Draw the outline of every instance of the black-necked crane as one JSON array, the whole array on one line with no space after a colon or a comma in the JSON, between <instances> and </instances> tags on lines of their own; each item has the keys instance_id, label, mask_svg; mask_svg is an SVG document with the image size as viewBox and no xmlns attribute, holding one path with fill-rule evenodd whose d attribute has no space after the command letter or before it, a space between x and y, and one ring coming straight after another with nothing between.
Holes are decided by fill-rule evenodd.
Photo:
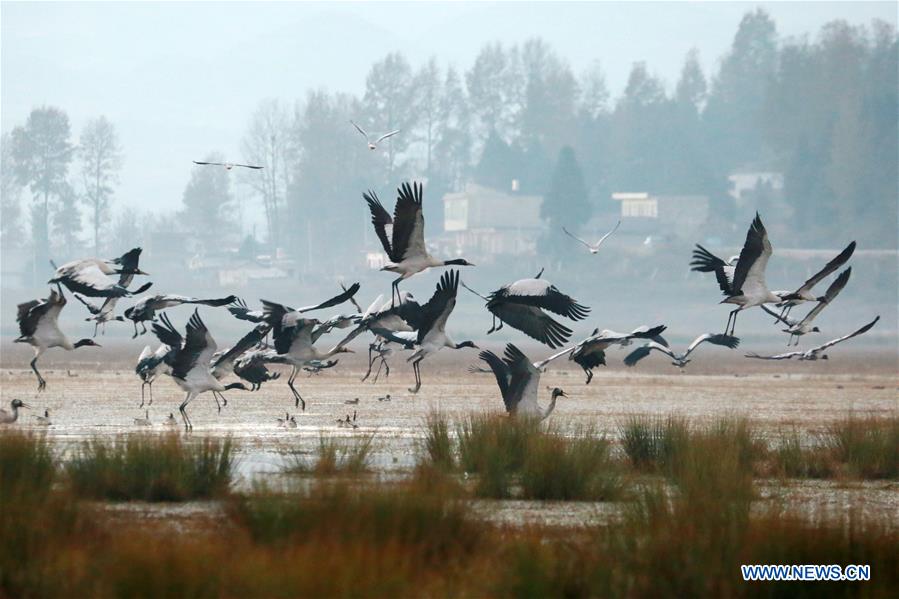
<instances>
[{"instance_id":1,"label":"black-necked crane","mask_svg":"<svg viewBox=\"0 0 899 599\"><path fill-rule=\"evenodd\" d=\"M542 369L549 363L562 356L568 354L568 359L579 365L584 371L586 375L585 384L589 384L593 377L593 369L601 365L605 365L605 351L613 345L628 346L635 339L650 339L665 343L660 336L666 329L666 325L659 325L652 327L643 325L628 333L621 333L606 329L602 330L595 329L591 335L573 346L563 350L538 363L538 366Z\"/></svg>"},{"instance_id":2,"label":"black-necked crane","mask_svg":"<svg viewBox=\"0 0 899 599\"><path fill-rule=\"evenodd\" d=\"M141 380L141 393L142 399L139 407L143 407L145 403L145 388L149 388L149 403L146 405L152 405L152 385L156 378L160 374L171 374L171 368L170 364L178 350L162 343L155 351L146 345L139 356L135 371Z\"/></svg>"},{"instance_id":3,"label":"black-necked crane","mask_svg":"<svg viewBox=\"0 0 899 599\"><path fill-rule=\"evenodd\" d=\"M226 162L216 162L198 161L194 160L193 163L197 165L208 166L220 166L224 168L229 171L236 167L240 168L244 168L256 170L260 170L264 168L263 166L252 165L246 164Z\"/></svg>"},{"instance_id":4,"label":"black-necked crane","mask_svg":"<svg viewBox=\"0 0 899 599\"><path fill-rule=\"evenodd\" d=\"M780 297L782 301L776 305L782 309L780 316L787 317L794 306L807 302L822 301L823 297L814 296L811 291L819 282L838 269L850 259L856 247L857 242L853 241L822 268L808 279L796 290L792 292L778 291L773 292Z\"/></svg>"},{"instance_id":5,"label":"black-necked crane","mask_svg":"<svg viewBox=\"0 0 899 599\"><path fill-rule=\"evenodd\" d=\"M742 249L734 270L733 277L728 290L724 291L726 298L720 303L736 304L737 308L731 311L724 333L733 335L738 312L749 308L769 303L776 304L782 301L780 297L771 292L766 283L765 272L768 261L773 251L766 229L757 213L749 229ZM719 285L724 287L719 276Z\"/></svg>"},{"instance_id":6,"label":"black-necked crane","mask_svg":"<svg viewBox=\"0 0 899 599\"><path fill-rule=\"evenodd\" d=\"M259 385L254 382L260 379L269 380L276 377L271 377L259 372L260 367L252 368L245 364L239 371L249 375L254 381L246 379L238 373L237 363L245 354L250 353L256 355L258 360L262 358L254 350L268 333L270 327L266 323L261 323L248 332L232 346L213 354L210 364L212 374L216 379L221 381L230 374L234 374L251 384L250 391L258 389ZM222 404L227 405L227 399L217 391L213 390L213 394L219 406L218 399L222 399ZM268 372L263 363L261 369Z\"/></svg>"},{"instance_id":7,"label":"black-necked crane","mask_svg":"<svg viewBox=\"0 0 899 599\"><path fill-rule=\"evenodd\" d=\"M803 361L828 360L828 355L824 353L827 349L852 338L865 333L873 327L879 320L880 316L876 316L875 319L853 332L804 351L796 351L768 356L764 356L754 353L746 354L746 357L767 360L788 360L794 358Z\"/></svg>"},{"instance_id":8,"label":"black-necked crane","mask_svg":"<svg viewBox=\"0 0 899 599\"><path fill-rule=\"evenodd\" d=\"M255 391L261 388L261 385L269 381L277 380L280 376L280 373L269 370L266 365L264 358L265 349L254 349L244 353L234 361L233 370L234 374L251 385L250 390Z\"/></svg>"},{"instance_id":9,"label":"black-necked crane","mask_svg":"<svg viewBox=\"0 0 899 599\"><path fill-rule=\"evenodd\" d=\"M98 306L86 300L76 293L74 297L86 306L91 315L84 320L94 322L94 332L92 336L96 337L98 330L102 325L102 331L105 335L106 324L110 322L124 322L125 318L120 315L114 315L115 308L119 299L118 297L106 297L102 305ZM113 264L118 264L122 271L119 276L118 285L126 289L130 286L135 275L139 272L139 259L143 249L138 247L131 250L120 257L112 261ZM142 288L146 290L149 285Z\"/></svg>"},{"instance_id":10,"label":"black-necked crane","mask_svg":"<svg viewBox=\"0 0 899 599\"><path fill-rule=\"evenodd\" d=\"M565 234L584 245L588 249L590 253L594 255L598 253L600 248L605 241L609 237L619 228L621 222L620 219L613 228L605 234L595 243L591 243L573 234L563 226L562 229Z\"/></svg>"},{"instance_id":11,"label":"black-necked crane","mask_svg":"<svg viewBox=\"0 0 899 599\"><path fill-rule=\"evenodd\" d=\"M19 399L13 399L10 403L10 411L0 408L0 425L6 425L15 423L18 420L20 408L28 408L29 406Z\"/></svg>"},{"instance_id":12,"label":"black-necked crane","mask_svg":"<svg viewBox=\"0 0 899 599\"><path fill-rule=\"evenodd\" d=\"M100 307L86 300L76 293L72 295L87 308L91 315L84 321L94 321L94 327L93 337L97 337L96 336L101 325L102 327L102 333L105 334L105 327L108 322L124 322L125 318L121 315L115 315L114 311L118 298L107 298Z\"/></svg>"},{"instance_id":13,"label":"black-necked crane","mask_svg":"<svg viewBox=\"0 0 899 599\"><path fill-rule=\"evenodd\" d=\"M591 309L578 303L575 299L563 293L548 281L539 278L540 273L535 278L523 279L502 287L486 296L480 294L463 283L464 287L487 301L486 306L493 316L493 323L487 334L500 330L505 323L554 349L564 344L571 336L572 330L553 319L544 310L578 321L587 317ZM496 319L500 319L500 324L496 325Z\"/></svg>"},{"instance_id":14,"label":"black-necked crane","mask_svg":"<svg viewBox=\"0 0 899 599\"><path fill-rule=\"evenodd\" d=\"M48 349L58 347L69 351L82 347L99 345L91 339L85 338L73 343L60 329L58 323L59 314L67 302L61 290L57 285L58 290L52 289L49 297L45 299L28 301L17 306L17 319L21 335L13 341L32 345L34 352L34 357L30 364L38 380L38 390L43 391L46 386L46 382L38 370L36 364L41 355Z\"/></svg>"},{"instance_id":15,"label":"black-necked crane","mask_svg":"<svg viewBox=\"0 0 899 599\"><path fill-rule=\"evenodd\" d=\"M339 353L353 353L340 343L326 351L319 350L314 344L323 335L333 329L330 325L323 325L319 320L303 318L301 313L336 305L348 300L358 291L360 285L356 283L341 294L317 305L299 309L295 309L270 301L262 300L263 306L264 320L271 328L274 350L262 353L265 362L289 364L292 368L291 373L287 380L288 385L295 399L295 406L301 405L305 411L305 401L294 386L295 379L300 369L314 361L326 361L331 357Z\"/></svg>"},{"instance_id":16,"label":"black-necked crane","mask_svg":"<svg viewBox=\"0 0 899 599\"><path fill-rule=\"evenodd\" d=\"M369 134L356 123L352 120L349 121L357 131L362 135L366 142L369 150L375 150L378 144L387 139L397 134L402 130L398 129L390 131L379 136L373 141Z\"/></svg>"},{"instance_id":17,"label":"black-necked crane","mask_svg":"<svg viewBox=\"0 0 899 599\"><path fill-rule=\"evenodd\" d=\"M385 376L389 376L390 369L386 359L393 353L396 342L386 338L381 333L392 335L403 333L412 333L417 330L418 324L417 320L421 313L421 306L415 300L411 293L399 291L399 304L394 305L389 301L384 301L383 295L379 295L359 317L357 325L340 344L345 346L362 332L369 331L375 336L375 341L369 344L368 369L361 380L365 381L370 375L375 360L380 360L379 368L374 378L376 383L383 367L387 369ZM413 336L409 341L415 341Z\"/></svg>"},{"instance_id":18,"label":"black-necked crane","mask_svg":"<svg viewBox=\"0 0 899 599\"><path fill-rule=\"evenodd\" d=\"M409 391L416 394L421 386L420 363L429 356L446 347L454 349L471 348L478 348L472 341L454 342L446 332L447 321L455 306L459 282L459 270L449 270L442 275L435 291L430 300L418 310L419 314L416 319L419 324L415 338L416 351L406 360L412 364L416 382L415 387ZM390 335L386 332L380 333L388 339L396 339L403 344L403 334Z\"/></svg>"},{"instance_id":19,"label":"black-necked crane","mask_svg":"<svg viewBox=\"0 0 899 599\"><path fill-rule=\"evenodd\" d=\"M392 293L391 300L394 305L399 292L398 287L400 282L420 272L433 267L454 266L474 266L466 260L461 258L447 260L436 258L429 253L424 239L423 192L421 183L416 182L411 184L403 183L398 190L398 197L392 218L372 190L363 194L371 213L373 226L382 246L390 261L381 270L395 273L401 275L392 282ZM392 226L391 234L388 238L387 226Z\"/></svg>"},{"instance_id":20,"label":"black-necked crane","mask_svg":"<svg viewBox=\"0 0 899 599\"><path fill-rule=\"evenodd\" d=\"M774 315L788 327L782 331L789 333L790 337L787 345L789 346L795 337L795 345L799 344L799 337L806 334L814 332L820 332L819 327L811 325L813 321L823 309L833 301L846 285L851 275L851 266L840 274L831 284L815 306L809 312L802 320L796 321L776 314L771 310L763 306L768 313Z\"/></svg>"},{"instance_id":21,"label":"black-necked crane","mask_svg":"<svg viewBox=\"0 0 899 599\"><path fill-rule=\"evenodd\" d=\"M561 388L553 388L550 401L546 408L540 406L537 398L542 367L533 363L513 344L507 344L503 359L490 351L480 351L479 358L488 364L494 375L498 384L506 411L512 415L538 418L542 421L550 415L555 408L557 398L566 396Z\"/></svg>"},{"instance_id":22,"label":"black-necked crane","mask_svg":"<svg viewBox=\"0 0 899 599\"><path fill-rule=\"evenodd\" d=\"M153 330L161 342L175 349L176 351L171 364L172 369L171 376L186 395L179 408L185 428L191 431L192 425L185 409L194 398L203 393L209 391L220 393L230 389L248 390L242 383L232 383L224 386L214 375L210 366L212 358L217 349L217 344L200 317L197 309L188 322L184 338L173 326L166 316L161 319L163 324L153 323Z\"/></svg>"},{"instance_id":23,"label":"black-necked crane","mask_svg":"<svg viewBox=\"0 0 899 599\"><path fill-rule=\"evenodd\" d=\"M186 304L203 305L213 307L220 307L234 303L237 298L233 295L222 298L212 299L202 299L178 295L166 294L159 294L140 298L136 303L124 311L125 317L132 321L134 326L134 334L131 338L135 338L140 334L147 333L146 321L155 321L157 312L168 308ZM139 333L137 327L139 322L143 330Z\"/></svg>"},{"instance_id":24,"label":"black-necked crane","mask_svg":"<svg viewBox=\"0 0 899 599\"><path fill-rule=\"evenodd\" d=\"M628 354L623 361L626 366L633 367L641 360L646 357L654 350L669 356L672 360L671 364L682 369L691 361L689 357L696 348L703 343L709 343L733 349L737 347L740 342L739 338L730 335L705 333L693 340L684 353L680 354L673 351L668 345L655 341L650 341Z\"/></svg>"},{"instance_id":25,"label":"black-necked crane","mask_svg":"<svg viewBox=\"0 0 899 599\"><path fill-rule=\"evenodd\" d=\"M128 290L121 282L126 279L129 285L131 278L124 279L124 275L149 275L138 267L138 262L141 248L135 248L117 258L109 259L88 258L73 261L58 267L49 282L65 285L70 291L89 297L128 297L144 292L153 285L149 281L133 292ZM109 275L120 275L119 281L114 281Z\"/></svg>"}]
</instances>

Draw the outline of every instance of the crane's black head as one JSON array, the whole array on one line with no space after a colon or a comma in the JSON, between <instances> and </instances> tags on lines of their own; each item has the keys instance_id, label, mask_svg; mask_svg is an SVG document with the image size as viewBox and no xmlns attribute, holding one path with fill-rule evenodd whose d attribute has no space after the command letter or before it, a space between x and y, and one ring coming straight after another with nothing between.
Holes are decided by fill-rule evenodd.
<instances>
[{"instance_id":1,"label":"crane's black head","mask_svg":"<svg viewBox=\"0 0 899 599\"><path fill-rule=\"evenodd\" d=\"M826 354L825 354L820 357L821 360L828 360L829 358L830 357Z\"/></svg>"},{"instance_id":2,"label":"crane's black head","mask_svg":"<svg viewBox=\"0 0 899 599\"><path fill-rule=\"evenodd\" d=\"M561 388L555 387L552 391L551 397L554 399L561 396L562 397L568 397L564 391Z\"/></svg>"},{"instance_id":3,"label":"crane's black head","mask_svg":"<svg viewBox=\"0 0 899 599\"><path fill-rule=\"evenodd\" d=\"M445 261L443 265L450 266L476 266L472 263L471 263L464 259L453 259Z\"/></svg>"},{"instance_id":4,"label":"crane's black head","mask_svg":"<svg viewBox=\"0 0 899 599\"><path fill-rule=\"evenodd\" d=\"M19 399L13 399L11 403L11 406L13 409L21 407L25 408L29 407L29 406Z\"/></svg>"},{"instance_id":5,"label":"crane's black head","mask_svg":"<svg viewBox=\"0 0 899 599\"><path fill-rule=\"evenodd\" d=\"M92 340L93 339L85 338L81 339L74 343L74 347L77 348L87 346L93 346L100 347L100 345Z\"/></svg>"},{"instance_id":6,"label":"crane's black head","mask_svg":"<svg viewBox=\"0 0 899 599\"><path fill-rule=\"evenodd\" d=\"M470 348L479 349L477 345L472 341L468 340L469 341L464 341L456 344L455 349Z\"/></svg>"},{"instance_id":7,"label":"crane's black head","mask_svg":"<svg viewBox=\"0 0 899 599\"><path fill-rule=\"evenodd\" d=\"M819 327L816 326L812 328L811 332L820 332L820 331Z\"/></svg>"}]
</instances>

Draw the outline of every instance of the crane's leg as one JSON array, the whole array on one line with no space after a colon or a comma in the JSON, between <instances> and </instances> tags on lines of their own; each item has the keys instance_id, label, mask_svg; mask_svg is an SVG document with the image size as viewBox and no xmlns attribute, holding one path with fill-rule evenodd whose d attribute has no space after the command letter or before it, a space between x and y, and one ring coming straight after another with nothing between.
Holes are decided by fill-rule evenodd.
<instances>
[{"instance_id":1,"label":"crane's leg","mask_svg":"<svg viewBox=\"0 0 899 599\"><path fill-rule=\"evenodd\" d=\"M382 362L385 369L385 379L389 378L389 374L390 370L389 365L386 359L382 355ZM376 379L377 381L377 376Z\"/></svg>"},{"instance_id":2,"label":"crane's leg","mask_svg":"<svg viewBox=\"0 0 899 599\"><path fill-rule=\"evenodd\" d=\"M142 381L141 388L141 393L142 399L139 408L143 408L145 401L144 399L145 395L145 391L146 381Z\"/></svg>"},{"instance_id":3,"label":"crane's leg","mask_svg":"<svg viewBox=\"0 0 899 599\"><path fill-rule=\"evenodd\" d=\"M593 374L592 369L583 368L586 374L586 380L585 384L590 384L591 381L593 377Z\"/></svg>"},{"instance_id":4,"label":"crane's leg","mask_svg":"<svg viewBox=\"0 0 899 599\"><path fill-rule=\"evenodd\" d=\"M179 407L180 412L185 426L185 430L192 430L192 424L187 414L186 409L187 406L194 397L194 392L188 392L183 402Z\"/></svg>"},{"instance_id":5,"label":"crane's leg","mask_svg":"<svg viewBox=\"0 0 899 599\"><path fill-rule=\"evenodd\" d=\"M416 383L415 387L408 390L413 394L418 392L421 386L420 363L423 358L417 358L413 363L413 369L415 377Z\"/></svg>"},{"instance_id":6,"label":"crane's leg","mask_svg":"<svg viewBox=\"0 0 899 599\"><path fill-rule=\"evenodd\" d=\"M95 325L93 335L94 339L97 335L99 324L99 322L95 321Z\"/></svg>"},{"instance_id":7,"label":"crane's leg","mask_svg":"<svg viewBox=\"0 0 899 599\"><path fill-rule=\"evenodd\" d=\"M133 322L134 332L132 339L138 338L139 334L136 321L131 321Z\"/></svg>"},{"instance_id":8,"label":"crane's leg","mask_svg":"<svg viewBox=\"0 0 899 599\"><path fill-rule=\"evenodd\" d=\"M141 322L142 330L141 335L146 334L147 332L146 324L145 321L143 321Z\"/></svg>"},{"instance_id":9,"label":"crane's leg","mask_svg":"<svg viewBox=\"0 0 899 599\"><path fill-rule=\"evenodd\" d=\"M374 344L373 343L369 345L368 354L368 369L365 375L362 377L361 382L364 382L370 376L374 360L372 353L374 348Z\"/></svg>"},{"instance_id":10,"label":"crane's leg","mask_svg":"<svg viewBox=\"0 0 899 599\"><path fill-rule=\"evenodd\" d=\"M400 298L398 287L399 283L403 280L403 276L401 276L392 282L392 302L391 306L395 308L396 300Z\"/></svg>"},{"instance_id":11,"label":"crane's leg","mask_svg":"<svg viewBox=\"0 0 899 599\"><path fill-rule=\"evenodd\" d=\"M218 413L222 412L221 411L221 407L222 407L219 401L218 392L213 390L212 393L215 402L217 407Z\"/></svg>"},{"instance_id":12,"label":"crane's leg","mask_svg":"<svg viewBox=\"0 0 899 599\"><path fill-rule=\"evenodd\" d=\"M148 384L149 394L149 401L148 406L151 406L153 402L152 387L152 381L151 381L146 384Z\"/></svg>"},{"instance_id":13,"label":"crane's leg","mask_svg":"<svg viewBox=\"0 0 899 599\"><path fill-rule=\"evenodd\" d=\"M496 330L497 330L496 319L497 321L495 314L492 314L492 322L491 327L486 333L486 334L490 334Z\"/></svg>"},{"instance_id":14,"label":"crane's leg","mask_svg":"<svg viewBox=\"0 0 899 599\"><path fill-rule=\"evenodd\" d=\"M737 316L741 309L742 308L738 307L731 312L730 317L728 321L731 327L729 335L733 335L734 333ZM725 330L725 334L727 334L727 330Z\"/></svg>"},{"instance_id":15,"label":"crane's leg","mask_svg":"<svg viewBox=\"0 0 899 599\"><path fill-rule=\"evenodd\" d=\"M299 406L302 402L302 410L305 411L305 402L299 393L296 389L293 384L299 370L296 366L293 366L291 374L287 381L288 385L292 392L295 398L295 407Z\"/></svg>"},{"instance_id":16,"label":"crane's leg","mask_svg":"<svg viewBox=\"0 0 899 599\"><path fill-rule=\"evenodd\" d=\"M382 356L379 356L379 357L381 361L379 365L379 367L376 373L374 378L373 383L377 383L379 376L384 365L386 361L385 360Z\"/></svg>"},{"instance_id":17,"label":"crane's leg","mask_svg":"<svg viewBox=\"0 0 899 599\"><path fill-rule=\"evenodd\" d=\"M31 367L35 374L38 380L38 390L39 392L44 390L46 386L46 382L39 372L36 366L37 358L36 356L30 363Z\"/></svg>"}]
</instances>

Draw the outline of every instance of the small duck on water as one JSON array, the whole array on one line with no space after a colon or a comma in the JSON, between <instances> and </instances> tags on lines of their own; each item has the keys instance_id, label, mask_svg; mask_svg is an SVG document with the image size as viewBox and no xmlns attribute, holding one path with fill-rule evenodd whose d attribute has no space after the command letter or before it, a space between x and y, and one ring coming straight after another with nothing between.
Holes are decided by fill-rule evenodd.
<instances>
[{"instance_id":1,"label":"small duck on water","mask_svg":"<svg viewBox=\"0 0 899 599\"><path fill-rule=\"evenodd\" d=\"M51 423L48 409L45 409L43 416L35 416L38 425L43 426L49 426L53 423Z\"/></svg>"},{"instance_id":2,"label":"small duck on water","mask_svg":"<svg viewBox=\"0 0 899 599\"><path fill-rule=\"evenodd\" d=\"M178 424L177 420L175 418L171 412L170 413L169 415L164 422L165 427L166 426L177 426Z\"/></svg>"}]
</instances>

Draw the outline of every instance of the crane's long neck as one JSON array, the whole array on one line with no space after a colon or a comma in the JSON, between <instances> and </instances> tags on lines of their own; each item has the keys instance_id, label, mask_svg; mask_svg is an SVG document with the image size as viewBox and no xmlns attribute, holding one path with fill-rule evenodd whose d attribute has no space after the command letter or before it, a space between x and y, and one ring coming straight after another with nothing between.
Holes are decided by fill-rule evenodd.
<instances>
[{"instance_id":1,"label":"crane's long neck","mask_svg":"<svg viewBox=\"0 0 899 599\"><path fill-rule=\"evenodd\" d=\"M549 405L545 409L541 408L541 420L548 418L555 408L556 404L557 398L556 394L553 394L550 401Z\"/></svg>"}]
</instances>

